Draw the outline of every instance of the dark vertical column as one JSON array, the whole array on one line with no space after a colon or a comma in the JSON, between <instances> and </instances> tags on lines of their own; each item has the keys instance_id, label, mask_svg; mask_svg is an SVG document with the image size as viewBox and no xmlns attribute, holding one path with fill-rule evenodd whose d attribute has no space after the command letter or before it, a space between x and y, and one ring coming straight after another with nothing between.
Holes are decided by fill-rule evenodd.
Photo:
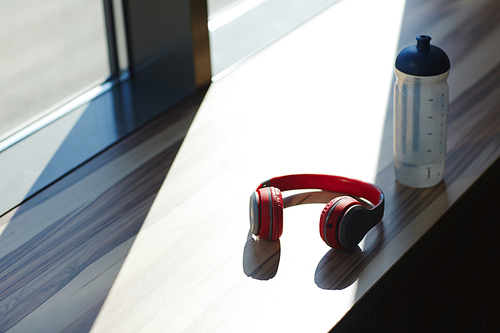
<instances>
[{"instance_id":1,"label":"dark vertical column","mask_svg":"<svg viewBox=\"0 0 500 333\"><path fill-rule=\"evenodd\" d=\"M132 77L181 89L193 90L209 83L211 76L208 46L207 9L206 1L196 0L171 0L165 1L143 0L123 0L129 64Z\"/></svg>"}]
</instances>

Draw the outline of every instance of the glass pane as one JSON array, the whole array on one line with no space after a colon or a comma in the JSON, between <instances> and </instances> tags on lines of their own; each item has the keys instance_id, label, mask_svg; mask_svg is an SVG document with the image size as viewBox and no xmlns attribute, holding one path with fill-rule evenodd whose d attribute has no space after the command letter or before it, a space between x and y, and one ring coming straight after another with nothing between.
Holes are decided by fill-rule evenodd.
<instances>
[{"instance_id":1,"label":"glass pane","mask_svg":"<svg viewBox=\"0 0 500 333\"><path fill-rule=\"evenodd\" d=\"M39 118L70 98L105 80L110 75L102 0L0 0L0 140Z\"/></svg>"},{"instance_id":2,"label":"glass pane","mask_svg":"<svg viewBox=\"0 0 500 333\"><path fill-rule=\"evenodd\" d=\"M208 26L210 41L212 80L217 81L236 68L247 59L322 11L340 0L208 0Z\"/></svg>"},{"instance_id":3,"label":"glass pane","mask_svg":"<svg viewBox=\"0 0 500 333\"><path fill-rule=\"evenodd\" d=\"M207 0L208 14L209 21L211 19L212 19L217 16L231 8L245 1L246 0Z\"/></svg>"}]
</instances>

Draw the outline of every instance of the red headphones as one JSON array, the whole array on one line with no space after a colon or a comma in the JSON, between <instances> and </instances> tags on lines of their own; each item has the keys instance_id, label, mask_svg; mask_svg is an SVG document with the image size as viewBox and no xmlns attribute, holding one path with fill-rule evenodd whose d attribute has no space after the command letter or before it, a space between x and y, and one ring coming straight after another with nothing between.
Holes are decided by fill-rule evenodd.
<instances>
[{"instance_id":1,"label":"red headphones","mask_svg":"<svg viewBox=\"0 0 500 333\"><path fill-rule=\"evenodd\" d=\"M384 194L377 186L357 180L337 176L327 175L301 174L299 175L290 175L273 178L259 185L250 198L250 220L252 233L260 238L271 240L276 240L281 236L283 228L283 202L281 191L304 189L317 189L348 194L365 199L371 203L374 207L370 209L363 207L360 202L349 196L336 197L327 204L321 214L319 230L322 238L330 247L338 249L350 249L355 248L369 230L381 221L384 211Z\"/></svg>"}]
</instances>

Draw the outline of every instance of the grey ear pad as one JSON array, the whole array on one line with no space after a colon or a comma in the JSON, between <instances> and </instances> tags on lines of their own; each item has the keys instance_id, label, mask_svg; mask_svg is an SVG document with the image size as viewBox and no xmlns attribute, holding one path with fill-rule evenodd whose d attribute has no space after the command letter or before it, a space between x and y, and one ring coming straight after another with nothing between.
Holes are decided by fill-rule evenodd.
<instances>
[{"instance_id":1,"label":"grey ear pad","mask_svg":"<svg viewBox=\"0 0 500 333\"><path fill-rule=\"evenodd\" d=\"M258 235L258 234L260 230L260 220L259 203L259 199L258 194L259 193L255 192L251 195L250 199L249 210L250 218L251 230L254 235Z\"/></svg>"},{"instance_id":2,"label":"grey ear pad","mask_svg":"<svg viewBox=\"0 0 500 333\"><path fill-rule=\"evenodd\" d=\"M347 209L342 218L339 225L338 238L339 242L344 248L348 249L352 249L356 247L363 238L367 232L371 229L372 225L371 226L369 215L366 209L360 205L355 205Z\"/></svg>"}]
</instances>

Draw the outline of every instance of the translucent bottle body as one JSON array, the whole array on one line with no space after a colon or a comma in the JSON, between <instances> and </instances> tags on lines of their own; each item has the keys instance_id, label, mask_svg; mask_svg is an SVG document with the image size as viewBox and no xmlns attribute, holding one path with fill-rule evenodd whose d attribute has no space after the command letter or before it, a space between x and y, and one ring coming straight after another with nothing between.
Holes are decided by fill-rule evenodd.
<instances>
[{"instance_id":1,"label":"translucent bottle body","mask_svg":"<svg viewBox=\"0 0 500 333\"><path fill-rule=\"evenodd\" d=\"M399 182L407 186L421 188L433 186L442 181L445 165L447 129L448 107L449 92L446 80L450 72L432 76L415 76L406 74L396 69L396 81L394 91L394 136L393 147L396 177Z\"/></svg>"}]
</instances>

